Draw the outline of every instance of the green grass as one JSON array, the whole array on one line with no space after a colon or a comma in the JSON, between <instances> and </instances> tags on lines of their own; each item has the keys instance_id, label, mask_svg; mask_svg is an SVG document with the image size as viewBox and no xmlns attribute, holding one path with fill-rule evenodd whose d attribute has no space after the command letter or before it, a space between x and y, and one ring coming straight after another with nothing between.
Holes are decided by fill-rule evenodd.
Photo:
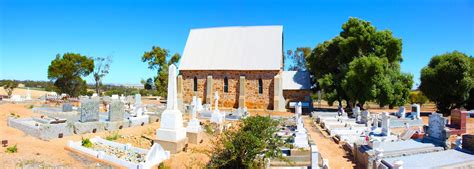
<instances>
[{"instance_id":1,"label":"green grass","mask_svg":"<svg viewBox=\"0 0 474 169\"><path fill-rule=\"evenodd\" d=\"M17 151L17 145L12 146L8 147L7 148L5 152L8 153L16 153Z\"/></svg>"},{"instance_id":2,"label":"green grass","mask_svg":"<svg viewBox=\"0 0 474 169\"><path fill-rule=\"evenodd\" d=\"M115 140L116 140L121 136L117 133L119 132L116 132L106 137L106 140L112 141Z\"/></svg>"},{"instance_id":3,"label":"green grass","mask_svg":"<svg viewBox=\"0 0 474 169\"><path fill-rule=\"evenodd\" d=\"M91 143L90 139L86 138L87 139L82 138L82 146L89 148L93 146L92 141Z\"/></svg>"}]
</instances>

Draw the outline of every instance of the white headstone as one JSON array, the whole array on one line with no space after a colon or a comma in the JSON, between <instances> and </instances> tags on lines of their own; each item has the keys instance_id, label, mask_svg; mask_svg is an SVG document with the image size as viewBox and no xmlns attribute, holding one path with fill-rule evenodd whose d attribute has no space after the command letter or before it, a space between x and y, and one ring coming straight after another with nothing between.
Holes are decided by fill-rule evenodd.
<instances>
[{"instance_id":1,"label":"white headstone","mask_svg":"<svg viewBox=\"0 0 474 169\"><path fill-rule=\"evenodd\" d=\"M405 118L406 114L406 110L404 106L401 106L399 109L398 113L396 114L399 116L401 117L399 118Z\"/></svg>"},{"instance_id":2,"label":"white headstone","mask_svg":"<svg viewBox=\"0 0 474 169\"><path fill-rule=\"evenodd\" d=\"M93 93L91 97L91 98L94 97L98 97L98 94L97 93ZM60 95L63 96L64 98L65 94L64 97L63 94Z\"/></svg>"},{"instance_id":3,"label":"white headstone","mask_svg":"<svg viewBox=\"0 0 474 169\"><path fill-rule=\"evenodd\" d=\"M172 142L176 142L186 138L186 130L183 126L182 113L178 108L177 99L177 92L176 71L176 66L172 64L169 67L168 83L167 96L167 106L166 110L162 113L160 127L156 133L157 139Z\"/></svg>"},{"instance_id":4,"label":"white headstone","mask_svg":"<svg viewBox=\"0 0 474 169\"><path fill-rule=\"evenodd\" d=\"M213 123L222 124L224 121L224 115L221 114L218 108L218 104L219 96L217 91L216 91L214 96L215 102L215 108L211 116L211 120L209 120Z\"/></svg>"},{"instance_id":5,"label":"white headstone","mask_svg":"<svg viewBox=\"0 0 474 169\"><path fill-rule=\"evenodd\" d=\"M420 105L418 104L413 104L412 107L412 112L411 110L412 116L412 118L417 119L421 119L420 112Z\"/></svg>"},{"instance_id":6,"label":"white headstone","mask_svg":"<svg viewBox=\"0 0 474 169\"><path fill-rule=\"evenodd\" d=\"M382 133L387 136L390 135L390 117L388 113L387 112L383 112L385 113L382 113Z\"/></svg>"},{"instance_id":7,"label":"white headstone","mask_svg":"<svg viewBox=\"0 0 474 169\"><path fill-rule=\"evenodd\" d=\"M33 99L31 97L31 92L29 88L27 88L26 98L24 99L29 100Z\"/></svg>"},{"instance_id":8,"label":"white headstone","mask_svg":"<svg viewBox=\"0 0 474 169\"><path fill-rule=\"evenodd\" d=\"M135 94L135 106L140 105L141 105L142 101L141 103L141 95L139 94Z\"/></svg>"},{"instance_id":9,"label":"white headstone","mask_svg":"<svg viewBox=\"0 0 474 169\"><path fill-rule=\"evenodd\" d=\"M297 118L299 118L302 114L302 104L303 103L299 102L295 105L295 113Z\"/></svg>"},{"instance_id":10,"label":"white headstone","mask_svg":"<svg viewBox=\"0 0 474 169\"><path fill-rule=\"evenodd\" d=\"M162 162L170 158L170 153L169 151L165 151L160 144L154 143L151 148L148 152L145 157L145 160L146 164L151 164L150 167L154 165L160 164Z\"/></svg>"},{"instance_id":11,"label":"white headstone","mask_svg":"<svg viewBox=\"0 0 474 169\"><path fill-rule=\"evenodd\" d=\"M192 113L192 118L188 123L187 129L186 127L187 132L197 133L201 131L202 129L199 121L196 117L197 105L197 100L196 96L193 96L193 100L191 105Z\"/></svg>"},{"instance_id":12,"label":"white headstone","mask_svg":"<svg viewBox=\"0 0 474 169\"><path fill-rule=\"evenodd\" d=\"M111 99L118 100L119 99L119 95L115 95L117 94L113 95L112 94Z\"/></svg>"},{"instance_id":13,"label":"white headstone","mask_svg":"<svg viewBox=\"0 0 474 169\"><path fill-rule=\"evenodd\" d=\"M309 147L309 145L306 130L303 125L302 118L303 117L299 117L297 120L297 128L294 141L294 146L298 148L305 148Z\"/></svg>"},{"instance_id":14,"label":"white headstone","mask_svg":"<svg viewBox=\"0 0 474 169\"><path fill-rule=\"evenodd\" d=\"M379 125L377 124L379 124L378 119L378 114L375 114L371 117L373 117L372 121L373 119L373 126L374 128L378 128Z\"/></svg>"},{"instance_id":15,"label":"white headstone","mask_svg":"<svg viewBox=\"0 0 474 169\"><path fill-rule=\"evenodd\" d=\"M197 101L197 111L200 112L204 110L202 103L202 98L198 98Z\"/></svg>"},{"instance_id":16,"label":"white headstone","mask_svg":"<svg viewBox=\"0 0 474 169\"><path fill-rule=\"evenodd\" d=\"M446 124L446 120L441 114L437 113L432 113L429 117L428 127L428 131L426 132L428 133L430 137L439 139L440 140L445 139L445 134L444 136L443 132L447 123Z\"/></svg>"},{"instance_id":17,"label":"white headstone","mask_svg":"<svg viewBox=\"0 0 474 169\"><path fill-rule=\"evenodd\" d=\"M15 102L19 102L23 101L23 100L20 95L12 95L10 99L11 101Z\"/></svg>"}]
</instances>

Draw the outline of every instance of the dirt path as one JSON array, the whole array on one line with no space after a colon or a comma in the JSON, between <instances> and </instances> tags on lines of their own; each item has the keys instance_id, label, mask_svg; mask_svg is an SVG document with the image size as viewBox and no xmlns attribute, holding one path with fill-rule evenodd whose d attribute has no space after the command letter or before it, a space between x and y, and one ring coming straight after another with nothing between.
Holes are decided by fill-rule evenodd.
<instances>
[{"instance_id":1,"label":"dirt path","mask_svg":"<svg viewBox=\"0 0 474 169\"><path fill-rule=\"evenodd\" d=\"M309 135L315 142L317 146L322 157L328 159L329 161L330 168L341 169L346 169L355 168L355 164L351 161L351 157L347 154L341 146L335 143L332 139L324 137L322 133L314 126L311 119L307 116L305 116L304 119L304 125L305 125Z\"/></svg>"}]
</instances>

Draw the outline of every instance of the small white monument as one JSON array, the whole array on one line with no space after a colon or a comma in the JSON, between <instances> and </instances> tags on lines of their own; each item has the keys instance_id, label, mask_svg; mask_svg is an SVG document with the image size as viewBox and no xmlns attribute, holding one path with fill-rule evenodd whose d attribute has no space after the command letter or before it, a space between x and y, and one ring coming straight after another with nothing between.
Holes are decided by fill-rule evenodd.
<instances>
[{"instance_id":1,"label":"small white monument","mask_svg":"<svg viewBox=\"0 0 474 169\"><path fill-rule=\"evenodd\" d=\"M303 103L299 102L295 105L295 110L296 118L299 119L297 118L301 117L302 113L302 104Z\"/></svg>"},{"instance_id":2,"label":"small white monument","mask_svg":"<svg viewBox=\"0 0 474 169\"><path fill-rule=\"evenodd\" d=\"M156 138L155 142L159 143L164 149L170 151L172 154L180 152L185 146L187 142L186 130L183 126L182 112L178 109L177 98L176 70L176 66L172 64L169 68L168 87L167 92L167 105L166 110L162 113L160 127L156 132Z\"/></svg>"},{"instance_id":3,"label":"small white monument","mask_svg":"<svg viewBox=\"0 0 474 169\"><path fill-rule=\"evenodd\" d=\"M413 104L412 107L411 115L413 119L421 119L420 112L420 105L418 104Z\"/></svg>"},{"instance_id":4,"label":"small white monument","mask_svg":"<svg viewBox=\"0 0 474 169\"><path fill-rule=\"evenodd\" d=\"M188 142L193 144L197 144L202 140L201 137L202 129L200 123L200 121L196 118L197 108L197 97L195 96L194 95L192 100L191 107L191 113L192 117L188 123L188 125L186 129L187 131Z\"/></svg>"},{"instance_id":5,"label":"small white monument","mask_svg":"<svg viewBox=\"0 0 474 169\"><path fill-rule=\"evenodd\" d=\"M32 99L31 96L31 92L29 88L27 88L27 92L26 95L25 100L31 100Z\"/></svg>"},{"instance_id":6,"label":"small white monument","mask_svg":"<svg viewBox=\"0 0 474 169\"><path fill-rule=\"evenodd\" d=\"M404 119L406 116L406 110L404 106L401 106L399 109L398 113L397 114L399 117L400 115L400 118Z\"/></svg>"},{"instance_id":7,"label":"small white monument","mask_svg":"<svg viewBox=\"0 0 474 169\"><path fill-rule=\"evenodd\" d=\"M212 123L221 124L224 122L224 117L220 112L218 108L218 104L219 96L217 90L215 93L214 99L215 97L215 103L214 110L211 117L211 120L210 120Z\"/></svg>"},{"instance_id":8,"label":"small white monument","mask_svg":"<svg viewBox=\"0 0 474 169\"><path fill-rule=\"evenodd\" d=\"M382 115L382 134L386 136L389 136L390 134L390 117L388 113L387 112L383 112Z\"/></svg>"},{"instance_id":9,"label":"small white monument","mask_svg":"<svg viewBox=\"0 0 474 169\"><path fill-rule=\"evenodd\" d=\"M202 103L202 98L198 98L197 101L197 112L202 112L204 109Z\"/></svg>"},{"instance_id":10,"label":"small white monument","mask_svg":"<svg viewBox=\"0 0 474 169\"><path fill-rule=\"evenodd\" d=\"M308 148L309 146L308 139L307 135L306 130L303 125L302 117L298 117L300 118L297 118L297 127L294 142L294 146L298 148Z\"/></svg>"},{"instance_id":11,"label":"small white monument","mask_svg":"<svg viewBox=\"0 0 474 169\"><path fill-rule=\"evenodd\" d=\"M138 106L142 104L141 99L141 95L139 94L135 94L135 106Z\"/></svg>"}]
</instances>

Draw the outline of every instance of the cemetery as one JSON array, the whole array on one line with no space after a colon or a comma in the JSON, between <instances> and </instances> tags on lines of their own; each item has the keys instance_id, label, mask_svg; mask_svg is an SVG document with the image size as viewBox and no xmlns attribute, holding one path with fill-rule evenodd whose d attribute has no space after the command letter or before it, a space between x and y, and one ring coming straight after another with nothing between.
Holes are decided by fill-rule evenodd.
<instances>
[{"instance_id":1,"label":"cemetery","mask_svg":"<svg viewBox=\"0 0 474 169\"><path fill-rule=\"evenodd\" d=\"M214 9L204 2L189 7L210 11L203 18L202 13L185 8L177 17L158 17L164 13L174 16L176 11L164 5L174 5L163 2L149 7L159 6L166 10L160 11L145 9L116 18L122 25L108 25L109 19L90 9L91 17L87 20L104 22L104 25L91 25L91 29L99 26L107 31L98 33L76 25L79 33L64 28L65 23L51 22L74 39L74 43L48 34L55 39L54 43L31 40L39 46L25 46L41 57L50 56L52 52L63 52L51 57L46 71L24 72L26 66L34 67L43 62L33 59L20 70L11 67L10 63L2 64L0 84L0 168L127 168L132 169L175 168L329 169L334 168L391 169L474 168L474 58L468 53L463 53L456 50L433 56L431 60L414 57L413 48L423 52L444 49L432 43L429 50L413 44L413 34L422 35L428 31L399 33L397 23L387 19L375 18L377 24L352 16L333 32L321 33L328 26L334 26L334 19L298 24L281 25L200 27L220 24L194 22L204 20L209 16L217 16L216 20L229 17L214 11L236 12L224 25L232 25L234 17L249 13L261 18L275 13L266 13L267 8L257 8L263 13L256 15L252 5L232 5L228 8L218 6ZM323 15L333 14L323 10L308 10L294 18L290 17L294 12L284 12L284 17L265 20L261 23L291 23L285 20L304 19L314 11L323 11ZM11 52L17 43L5 43L9 63L18 55L30 56L29 50ZM16 33L5 33L7 40L29 28L21 25ZM450 31L457 42L454 46L465 44L455 31ZM84 34L91 46L81 46L82 39L76 36ZM14 41L28 44L31 33ZM424 45L429 40L442 44L446 39L438 40L418 38ZM90 25L80 22L81 18L65 16L79 25ZM25 78L38 72L48 74L42 78L36 77ZM314 33L309 35L303 32L309 25ZM317 44L300 38L315 37ZM114 16L120 12L106 10L107 15ZM8 20L13 26L4 26L9 31L18 24ZM244 25L254 24L244 20L235 20ZM22 17L16 12L9 11L9 16ZM131 18L138 18L136 23L126 22ZM298 8L312 6L298 3ZM156 41L170 46L157 46ZM101 41L91 38L97 36L105 40ZM63 49L75 49L82 52L68 51ZM295 39L287 38L295 35L300 36ZM141 16L144 10L149 16ZM111 56L102 56L109 51ZM34 21L31 27L38 27ZM65 44L61 49L57 44ZM401 50L407 45L409 50ZM127 10L136 10L127 6ZM459 9L460 13L469 13Z\"/></svg>"}]
</instances>

